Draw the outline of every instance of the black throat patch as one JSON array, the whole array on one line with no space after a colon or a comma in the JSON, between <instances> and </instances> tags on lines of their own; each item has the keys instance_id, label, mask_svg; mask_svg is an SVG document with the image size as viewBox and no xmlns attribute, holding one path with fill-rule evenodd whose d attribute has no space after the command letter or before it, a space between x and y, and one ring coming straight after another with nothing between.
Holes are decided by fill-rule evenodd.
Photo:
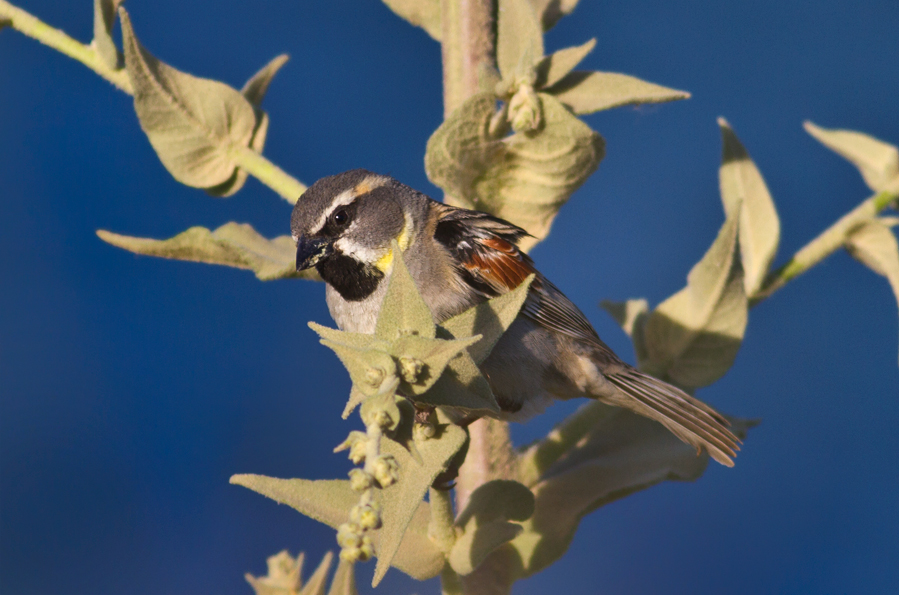
<instances>
[{"instance_id":1,"label":"black throat patch","mask_svg":"<svg viewBox=\"0 0 899 595\"><path fill-rule=\"evenodd\" d=\"M374 292L384 275L379 269L366 265L353 258L336 251L329 257L317 264L316 268L323 280L332 286L346 301L360 301L368 297Z\"/></svg>"}]
</instances>

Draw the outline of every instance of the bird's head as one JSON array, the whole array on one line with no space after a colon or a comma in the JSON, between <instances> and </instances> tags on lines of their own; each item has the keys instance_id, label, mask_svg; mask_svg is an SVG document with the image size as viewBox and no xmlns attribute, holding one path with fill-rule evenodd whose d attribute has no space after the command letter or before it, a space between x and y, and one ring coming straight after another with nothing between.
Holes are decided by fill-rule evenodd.
<instances>
[{"instance_id":1,"label":"bird's head","mask_svg":"<svg viewBox=\"0 0 899 595\"><path fill-rule=\"evenodd\" d=\"M372 281L377 281L389 270L393 260L392 243L395 239L404 251L414 239L418 207L417 193L390 177L378 175L366 170L357 169L321 179L311 186L297 201L291 217L292 236L297 243L296 267L298 271L315 267L327 282L350 293L365 293ZM355 287L361 284L367 287Z\"/></svg>"}]
</instances>

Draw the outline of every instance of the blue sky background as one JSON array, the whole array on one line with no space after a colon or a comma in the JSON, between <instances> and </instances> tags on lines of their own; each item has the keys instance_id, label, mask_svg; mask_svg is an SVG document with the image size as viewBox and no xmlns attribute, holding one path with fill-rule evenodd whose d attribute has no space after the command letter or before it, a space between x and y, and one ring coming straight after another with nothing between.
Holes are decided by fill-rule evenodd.
<instances>
[{"instance_id":1,"label":"blue sky background","mask_svg":"<svg viewBox=\"0 0 899 595\"><path fill-rule=\"evenodd\" d=\"M287 233L290 208L253 179L235 198L220 200L181 186L166 173L140 130L129 98L82 66L8 29L0 35L0 592L6 594L250 594L242 573L263 574L265 558L285 547L316 560L335 546L333 531L227 481L236 472L311 478L343 477L350 463L330 450L360 423L339 419L350 381L334 355L318 343L306 320L330 324L321 285L298 281L258 282L249 272L135 256L100 242L94 230L166 238L192 226L247 221L269 237ZM688 102L607 111L586 118L607 140L608 157L561 213L548 240L533 252L539 267L583 309L607 343L632 362L629 340L596 305L599 300L645 297L654 305L683 286L686 273L711 242L723 218L716 185L721 143L715 117L726 116L764 174L783 220L779 263L869 194L855 169L805 135L801 121L859 130L899 143L899 4L894 1L585 1L547 36L548 51L599 38L585 67L626 73L694 93ZM732 470L715 465L695 484L665 483L596 511L584 521L565 559L515 588L515 593L899 593L899 527L897 307L885 281L840 252L752 311L744 345L730 374L698 395L724 412L761 419ZM383 172L437 195L423 173L423 146L442 118L439 45L374 0L320 2L127 0L137 34L153 54L178 68L238 86L269 59L285 51L293 57L274 81L264 106L273 119L265 154L306 183L357 166ZM20 0L23 7L85 42L92 36L89 0ZM578 404L569 402L512 431L519 444L541 436ZM437 583L419 584L392 569L378 592L436 594ZM359 583L366 594L373 564L360 567Z\"/></svg>"}]
</instances>

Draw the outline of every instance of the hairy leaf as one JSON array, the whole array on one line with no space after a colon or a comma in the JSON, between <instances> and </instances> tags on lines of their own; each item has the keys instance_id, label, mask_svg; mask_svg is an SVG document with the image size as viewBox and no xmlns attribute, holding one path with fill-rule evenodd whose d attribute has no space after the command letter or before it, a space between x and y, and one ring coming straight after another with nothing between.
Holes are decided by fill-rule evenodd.
<instances>
[{"instance_id":1,"label":"hairy leaf","mask_svg":"<svg viewBox=\"0 0 899 595\"><path fill-rule=\"evenodd\" d=\"M666 480L693 481L703 473L708 463L708 453L697 455L695 449L680 441L660 424L626 410L594 402L585 406L593 422L585 436L541 474L543 479L532 487L536 503L534 515L523 523L524 531L511 542L521 558L524 576L529 576L543 569L563 555L569 545L581 518L590 512L608 503ZM737 431L742 434L747 424L734 422ZM597 415L591 410L607 410Z\"/></svg>"},{"instance_id":2,"label":"hairy leaf","mask_svg":"<svg viewBox=\"0 0 899 595\"><path fill-rule=\"evenodd\" d=\"M817 140L855 165L859 169L868 187L875 191L891 189L895 190L899 189L899 150L896 146L886 143L866 134L847 130L821 128L807 120L804 124L805 130Z\"/></svg>"},{"instance_id":3,"label":"hairy leaf","mask_svg":"<svg viewBox=\"0 0 899 595\"><path fill-rule=\"evenodd\" d=\"M601 137L573 115L553 97L540 93L544 123L536 132L521 132L501 139L490 136L489 127L496 103L491 94L483 93L474 96L457 109L432 136L428 143L425 162L428 178L449 193L461 198L469 205L496 215L524 228L535 237L522 239L521 246L527 250L545 237L558 210L597 167L604 154L604 143Z\"/></svg>"},{"instance_id":4,"label":"hairy leaf","mask_svg":"<svg viewBox=\"0 0 899 595\"><path fill-rule=\"evenodd\" d=\"M498 0L497 29L497 64L504 80L511 80L517 77L529 75L524 69L529 69L532 64L543 57L543 40L540 22L529 0Z\"/></svg>"},{"instance_id":5,"label":"hairy leaf","mask_svg":"<svg viewBox=\"0 0 899 595\"><path fill-rule=\"evenodd\" d=\"M573 71L553 86L545 90L571 109L575 113L581 115L623 106L665 102L689 98L690 94L686 92L668 88L630 76L617 73L585 71Z\"/></svg>"},{"instance_id":6,"label":"hairy leaf","mask_svg":"<svg viewBox=\"0 0 899 595\"><path fill-rule=\"evenodd\" d=\"M249 147L257 126L253 106L236 90L220 82L196 77L181 72L159 61L142 47L135 36L127 12L120 8L126 69L134 89L134 104L141 126L163 164L176 180L186 185L199 188L211 188L230 181L237 166L230 155L235 147Z\"/></svg>"},{"instance_id":7,"label":"hairy leaf","mask_svg":"<svg viewBox=\"0 0 899 595\"><path fill-rule=\"evenodd\" d=\"M889 224L879 219L872 219L855 229L847 238L845 246L852 256L875 272L887 278L899 304L899 243L892 231Z\"/></svg>"},{"instance_id":8,"label":"hairy leaf","mask_svg":"<svg viewBox=\"0 0 899 595\"><path fill-rule=\"evenodd\" d=\"M558 20L572 12L577 5L579 0L529 0L539 18L544 31L551 29L558 21Z\"/></svg>"},{"instance_id":9,"label":"hairy leaf","mask_svg":"<svg viewBox=\"0 0 899 595\"><path fill-rule=\"evenodd\" d=\"M650 314L645 327L645 337L648 359L646 368L649 373L689 389L708 385L720 378L732 365L743 338L748 316L748 303L744 288L742 268L737 254L739 212L735 210L728 218L708 251L689 273L686 287L663 302Z\"/></svg>"},{"instance_id":10,"label":"hairy leaf","mask_svg":"<svg viewBox=\"0 0 899 595\"><path fill-rule=\"evenodd\" d=\"M389 283L376 324L375 335L380 339L392 341L402 334L412 334L427 338L435 338L436 328L430 310L424 302L406 266L402 252L396 242L393 242L392 250L393 256L393 269L390 275ZM395 258L398 253L401 258Z\"/></svg>"},{"instance_id":11,"label":"hairy leaf","mask_svg":"<svg viewBox=\"0 0 899 595\"><path fill-rule=\"evenodd\" d=\"M644 337L644 330L649 311L648 301L644 299L631 299L624 302L615 302L607 300L600 301L600 306L611 315L631 339L634 346L638 367L642 366L648 357Z\"/></svg>"},{"instance_id":12,"label":"hairy leaf","mask_svg":"<svg viewBox=\"0 0 899 595\"><path fill-rule=\"evenodd\" d=\"M94 13L93 32L94 38L92 44L95 50L109 69L120 69L123 64L123 56L116 46L111 35L115 20L118 7L125 0L94 0Z\"/></svg>"},{"instance_id":13,"label":"hairy leaf","mask_svg":"<svg viewBox=\"0 0 899 595\"><path fill-rule=\"evenodd\" d=\"M267 558L268 575L263 577L255 577L249 573L245 574L245 578L252 587L257 595L296 595L302 587L302 578L301 578L304 556L302 552L294 559L285 549L277 554Z\"/></svg>"},{"instance_id":14,"label":"hairy leaf","mask_svg":"<svg viewBox=\"0 0 899 595\"><path fill-rule=\"evenodd\" d=\"M514 290L475 306L441 323L441 327L452 337L469 337L476 334L482 336L481 340L470 346L468 351L475 363L480 364L487 358L498 340L516 318L528 295L530 286L535 276L531 275Z\"/></svg>"},{"instance_id":15,"label":"hairy leaf","mask_svg":"<svg viewBox=\"0 0 899 595\"><path fill-rule=\"evenodd\" d=\"M298 595L325 595L325 591L328 572L330 568L333 557L332 552L327 552L321 562L300 591Z\"/></svg>"},{"instance_id":16,"label":"hairy leaf","mask_svg":"<svg viewBox=\"0 0 899 595\"><path fill-rule=\"evenodd\" d=\"M522 530L522 526L508 521L525 521L534 513L534 497L530 490L519 482L507 480L493 480L478 487L471 495L465 510L460 513L456 521L457 527L461 528L462 533L457 539L448 557L451 566L459 575L466 575L475 570L491 552L498 547L516 537Z\"/></svg>"},{"instance_id":17,"label":"hairy leaf","mask_svg":"<svg viewBox=\"0 0 899 595\"><path fill-rule=\"evenodd\" d=\"M536 66L537 79L534 86L541 89L551 87L568 75L593 49L597 43L595 37L582 45L563 49L543 58Z\"/></svg>"},{"instance_id":18,"label":"hairy leaf","mask_svg":"<svg viewBox=\"0 0 899 595\"><path fill-rule=\"evenodd\" d=\"M341 560L334 575L328 595L358 595L355 578L354 567L353 563Z\"/></svg>"},{"instance_id":19,"label":"hairy leaf","mask_svg":"<svg viewBox=\"0 0 899 595\"><path fill-rule=\"evenodd\" d=\"M385 4L395 13L413 25L423 28L433 39L440 41L442 34L442 23L441 0L384 0Z\"/></svg>"},{"instance_id":20,"label":"hairy leaf","mask_svg":"<svg viewBox=\"0 0 899 595\"><path fill-rule=\"evenodd\" d=\"M269 116L261 109L260 105L267 91L273 77L288 59L287 54L282 54L272 60L252 77L244 86L241 92L244 96L253 106L257 124L250 145L254 151L261 154L266 140L269 123ZM242 188L248 177L248 171L238 167L229 179L222 184L204 189L209 195L220 197L227 197L233 195Z\"/></svg>"},{"instance_id":21,"label":"hairy leaf","mask_svg":"<svg viewBox=\"0 0 899 595\"><path fill-rule=\"evenodd\" d=\"M231 476L230 483L240 485L294 508L303 514L336 529L341 524L346 522L350 508L358 502L359 494L351 489L348 480L326 480L280 479L256 475L247 474ZM415 511L408 530L403 537L400 547L393 557L393 565L400 570L418 580L425 580L439 574L444 562L443 554L427 538L428 509L426 504ZM381 530L373 533L376 555L380 555ZM391 491L398 486L391 486Z\"/></svg>"},{"instance_id":22,"label":"hairy leaf","mask_svg":"<svg viewBox=\"0 0 899 595\"><path fill-rule=\"evenodd\" d=\"M735 209L740 209L738 233L744 276L744 285L747 296L753 296L761 287L778 247L780 236L780 222L772 199L762 176L726 120L719 118L718 123L721 129L723 142L722 163L719 173L720 191L726 215L730 216Z\"/></svg>"},{"instance_id":23,"label":"hairy leaf","mask_svg":"<svg viewBox=\"0 0 899 595\"><path fill-rule=\"evenodd\" d=\"M463 351L449 362L444 372L433 386L424 394L416 397L416 401L436 407L446 407L476 412L483 414L498 413L500 410L488 382L481 373L477 365L467 351Z\"/></svg>"},{"instance_id":24,"label":"hairy leaf","mask_svg":"<svg viewBox=\"0 0 899 595\"><path fill-rule=\"evenodd\" d=\"M171 238L164 240L126 236L102 230L96 232L101 239L113 245L138 254L228 266L253 271L261 281L286 278L300 278L320 280L314 269L297 273L295 263L295 248L292 238L283 235L269 241L258 233L249 225L230 222L212 231L202 227L194 227Z\"/></svg>"},{"instance_id":25,"label":"hairy leaf","mask_svg":"<svg viewBox=\"0 0 899 595\"><path fill-rule=\"evenodd\" d=\"M382 491L382 512L383 526L379 531L379 541L376 547L378 559L372 585L376 586L384 576L399 548L404 535L429 488L440 473L445 470L456 453L460 450L467 439L467 433L455 424L439 423L435 437L426 440L416 433L412 433L412 441L421 458L421 463L401 444L392 440L382 440L383 451L394 456L399 464L400 479L395 486ZM427 526L418 528L426 534ZM431 548L437 549L432 543Z\"/></svg>"},{"instance_id":26,"label":"hairy leaf","mask_svg":"<svg viewBox=\"0 0 899 595\"><path fill-rule=\"evenodd\" d=\"M260 106L274 77L283 65L288 61L289 57L287 54L282 54L274 58L255 74L250 78L241 90L241 94L254 106Z\"/></svg>"}]
</instances>

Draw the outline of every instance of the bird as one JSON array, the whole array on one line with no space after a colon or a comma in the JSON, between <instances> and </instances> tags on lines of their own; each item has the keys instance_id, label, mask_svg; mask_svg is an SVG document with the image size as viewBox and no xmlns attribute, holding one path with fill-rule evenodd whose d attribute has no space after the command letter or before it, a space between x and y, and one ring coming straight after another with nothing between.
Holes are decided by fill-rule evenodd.
<instances>
[{"instance_id":1,"label":"bird","mask_svg":"<svg viewBox=\"0 0 899 595\"><path fill-rule=\"evenodd\" d=\"M478 304L512 290L530 276L535 275L518 315L480 366L501 410L494 417L509 421L524 421L543 411L552 401L584 397L627 409L657 421L699 453L704 448L715 461L731 468L741 441L728 429L729 422L711 407L674 386L641 371L620 359L600 338L583 313L537 269L531 257L518 247L518 242L529 234L523 229L491 214L441 203L391 177L359 168L317 180L296 202L291 215L291 234L297 245L296 266L298 272L314 267L326 284L326 301L331 315L341 331L373 334L398 248L412 278L437 324Z\"/></svg>"}]
</instances>

